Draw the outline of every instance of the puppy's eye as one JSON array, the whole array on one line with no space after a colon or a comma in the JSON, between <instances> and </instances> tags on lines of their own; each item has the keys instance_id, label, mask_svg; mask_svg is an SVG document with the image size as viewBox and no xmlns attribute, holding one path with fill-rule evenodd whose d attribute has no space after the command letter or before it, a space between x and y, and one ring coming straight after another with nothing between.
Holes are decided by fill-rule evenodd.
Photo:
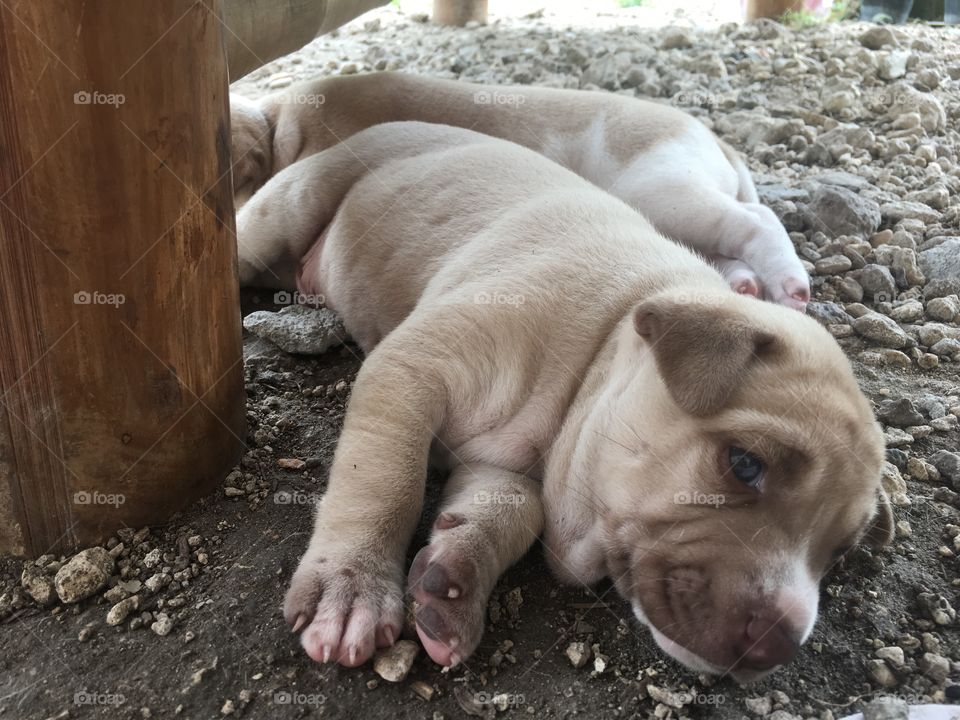
<instances>
[{"instance_id":1,"label":"puppy's eye","mask_svg":"<svg viewBox=\"0 0 960 720\"><path fill-rule=\"evenodd\" d=\"M731 473L740 481L749 487L754 488L758 487L762 478L763 472L763 463L758 457L736 446L730 446L728 453L728 457Z\"/></svg>"}]
</instances>

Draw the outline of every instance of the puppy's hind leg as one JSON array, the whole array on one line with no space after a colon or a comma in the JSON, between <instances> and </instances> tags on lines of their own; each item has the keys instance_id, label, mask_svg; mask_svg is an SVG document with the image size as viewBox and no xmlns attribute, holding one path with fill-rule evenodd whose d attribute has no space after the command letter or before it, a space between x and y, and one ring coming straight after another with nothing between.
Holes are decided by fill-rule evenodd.
<instances>
[{"instance_id":1,"label":"puppy's hind leg","mask_svg":"<svg viewBox=\"0 0 960 720\"><path fill-rule=\"evenodd\" d=\"M484 141L484 137L451 127L412 122L388 124L369 128L326 150L296 162L275 175L237 213L237 229L240 284L246 286L256 282L294 291L300 261L332 220L348 192L366 174L376 175L377 170L386 163L445 147L456 147L465 143L465 134L471 142Z\"/></svg>"},{"instance_id":2,"label":"puppy's hind leg","mask_svg":"<svg viewBox=\"0 0 960 720\"><path fill-rule=\"evenodd\" d=\"M763 204L743 202L718 190L692 187L684 178L656 185L644 184L638 189L643 192L644 204L635 203L662 233L702 253L709 259L719 257L737 260L743 264L715 263L736 291L743 292L744 264L755 274L754 282L759 282L761 297L802 311L810 298L809 278L786 231L774 213Z\"/></svg>"},{"instance_id":3,"label":"puppy's hind leg","mask_svg":"<svg viewBox=\"0 0 960 720\"><path fill-rule=\"evenodd\" d=\"M408 576L408 595L414 599L417 632L429 656L440 665L453 666L473 654L483 634L488 598L501 574L527 551L543 528L544 520L539 485L527 477L484 464L464 464L454 470L445 489L441 512L434 523L430 543L417 554Z\"/></svg>"}]
</instances>

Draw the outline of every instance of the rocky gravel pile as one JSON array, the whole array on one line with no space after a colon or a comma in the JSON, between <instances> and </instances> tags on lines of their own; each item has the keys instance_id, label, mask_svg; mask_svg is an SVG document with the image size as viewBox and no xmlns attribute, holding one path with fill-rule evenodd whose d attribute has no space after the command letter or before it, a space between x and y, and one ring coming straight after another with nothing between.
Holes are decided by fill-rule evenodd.
<instances>
[{"instance_id":1,"label":"rocky gravel pile","mask_svg":"<svg viewBox=\"0 0 960 720\"><path fill-rule=\"evenodd\" d=\"M497 84L532 84L643 96L679 105L746 154L763 201L781 218L814 280L810 313L824 324L847 352L883 426L888 448L882 481L896 508L896 540L880 554L860 547L826 579L818 627L798 661L757 686L742 688L689 673L664 660L610 593L557 588L537 555L509 573L493 595L487 639L468 666L443 674L406 641L360 671L318 670L298 649L279 618L279 603L310 526L311 509L322 490L359 357L329 312L295 307L276 314L273 293L252 296L245 349L250 449L219 492L164 528L123 529L101 547L0 566L0 642L9 648L0 669L36 675L51 669L24 638L39 633L61 658L77 654L115 688L121 680L112 654L129 641L143 647L150 669L123 712L105 707L96 717L200 716L294 717L324 705L323 714L428 717L554 716L624 717L837 718L865 707L868 718L905 717L903 703L960 702L960 643L956 610L960 588L960 167L960 30L827 24L797 31L768 21L699 31L687 28L566 29L536 16L479 27L447 30L389 8L238 81L233 90L255 97L316 76L390 69ZM66 717L54 688L35 696L37 713L22 713L0 691L0 717Z\"/></svg>"},{"instance_id":2,"label":"rocky gravel pile","mask_svg":"<svg viewBox=\"0 0 960 720\"><path fill-rule=\"evenodd\" d=\"M54 617L79 607L99 606L102 623L108 626L123 626L129 631L148 629L161 636L167 635L186 614L191 603L191 584L199 576L210 571L210 554L220 541L218 535L207 539L185 526L173 532L166 532L159 536L149 528L120 530L101 547L88 548L70 556L45 555L23 563L18 583L5 587L0 595L0 621L11 621L21 614L39 608L47 608ZM89 636L92 624L79 632L81 641Z\"/></svg>"}]
</instances>

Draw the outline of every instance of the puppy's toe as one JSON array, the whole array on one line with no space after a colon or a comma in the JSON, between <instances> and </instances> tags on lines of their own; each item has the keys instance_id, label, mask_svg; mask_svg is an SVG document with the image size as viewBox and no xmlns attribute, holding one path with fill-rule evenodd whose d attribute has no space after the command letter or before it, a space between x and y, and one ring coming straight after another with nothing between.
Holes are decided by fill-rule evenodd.
<instances>
[{"instance_id":1,"label":"puppy's toe","mask_svg":"<svg viewBox=\"0 0 960 720\"><path fill-rule=\"evenodd\" d=\"M293 576L290 587L287 592L284 601L283 613L286 622L295 633L300 630L313 619L323 590L321 578L317 561L308 562L304 559ZM323 558L318 559L325 562Z\"/></svg>"},{"instance_id":2,"label":"puppy's toe","mask_svg":"<svg viewBox=\"0 0 960 720\"><path fill-rule=\"evenodd\" d=\"M301 644L311 658L319 662L333 661L348 667L355 667L369 660L376 648L391 645L398 636L403 619L403 610L400 574L377 568L376 564L363 558L350 561L305 557L295 575L285 601L284 615L295 631L302 628Z\"/></svg>"}]
</instances>

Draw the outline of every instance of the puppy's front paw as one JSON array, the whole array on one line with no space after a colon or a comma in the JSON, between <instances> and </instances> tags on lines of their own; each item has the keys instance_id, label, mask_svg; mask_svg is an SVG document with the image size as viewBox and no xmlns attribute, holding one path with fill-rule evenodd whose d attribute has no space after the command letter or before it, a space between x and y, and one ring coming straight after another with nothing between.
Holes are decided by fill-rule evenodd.
<instances>
[{"instance_id":1,"label":"puppy's front paw","mask_svg":"<svg viewBox=\"0 0 960 720\"><path fill-rule=\"evenodd\" d=\"M391 645L399 635L403 619L402 568L387 567L381 558L372 553L329 553L307 551L294 575L284 603L284 616L295 632L302 628L301 642L308 655L318 662L335 661L344 666L355 667L367 661L377 648Z\"/></svg>"}]
</instances>

